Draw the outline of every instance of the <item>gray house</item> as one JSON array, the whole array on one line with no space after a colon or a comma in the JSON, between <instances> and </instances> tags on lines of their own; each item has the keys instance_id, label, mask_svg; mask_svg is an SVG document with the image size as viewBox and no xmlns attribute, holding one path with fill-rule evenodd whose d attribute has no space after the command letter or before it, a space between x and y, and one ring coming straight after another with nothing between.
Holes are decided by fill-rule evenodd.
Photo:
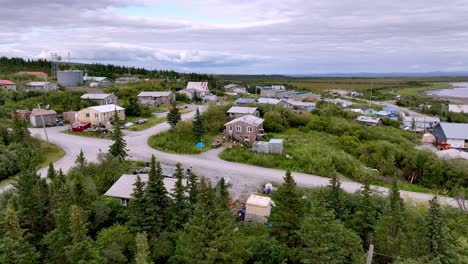
<instances>
[{"instance_id":1,"label":"gray house","mask_svg":"<svg viewBox=\"0 0 468 264\"><path fill-rule=\"evenodd\" d=\"M32 126L35 127L42 127L44 123L45 125L46 126L55 126L57 121L57 115L56 111L52 110L38 109L33 109L30 115L30 121Z\"/></svg>"},{"instance_id":2,"label":"gray house","mask_svg":"<svg viewBox=\"0 0 468 264\"><path fill-rule=\"evenodd\" d=\"M170 91L165 91L167 92L140 92L137 97L138 97L138 102L143 105L148 105L146 106L154 107L160 105L167 105L175 103L176 99L174 93Z\"/></svg>"},{"instance_id":3,"label":"gray house","mask_svg":"<svg viewBox=\"0 0 468 264\"><path fill-rule=\"evenodd\" d=\"M258 117L260 113L259 114L259 110L255 107L246 107L232 106L227 112L228 116L232 118L236 118L248 115L252 115Z\"/></svg>"},{"instance_id":4,"label":"gray house","mask_svg":"<svg viewBox=\"0 0 468 264\"><path fill-rule=\"evenodd\" d=\"M99 104L100 105L114 104L118 104L118 97L113 94L84 94L80 97L82 101L83 100L88 100L93 101Z\"/></svg>"}]
</instances>

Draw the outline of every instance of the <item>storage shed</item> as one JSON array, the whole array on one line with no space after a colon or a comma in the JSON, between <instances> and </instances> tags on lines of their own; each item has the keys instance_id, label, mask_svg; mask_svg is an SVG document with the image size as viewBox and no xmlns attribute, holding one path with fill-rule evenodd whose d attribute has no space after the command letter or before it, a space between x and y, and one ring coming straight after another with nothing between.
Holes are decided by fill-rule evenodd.
<instances>
[{"instance_id":1,"label":"storage shed","mask_svg":"<svg viewBox=\"0 0 468 264\"><path fill-rule=\"evenodd\" d=\"M35 127L42 127L44 123L45 125L46 126L55 126L57 122L57 115L56 111L52 110L38 109L33 109L30 115L30 121L32 126Z\"/></svg>"},{"instance_id":2,"label":"storage shed","mask_svg":"<svg viewBox=\"0 0 468 264\"><path fill-rule=\"evenodd\" d=\"M63 122L73 123L77 121L78 113L77 111L70 111L68 112L63 112Z\"/></svg>"},{"instance_id":3,"label":"storage shed","mask_svg":"<svg viewBox=\"0 0 468 264\"><path fill-rule=\"evenodd\" d=\"M253 143L252 148L253 151L261 153L264 153L268 154L269 152L269 143L264 141L257 141Z\"/></svg>"},{"instance_id":4,"label":"storage shed","mask_svg":"<svg viewBox=\"0 0 468 264\"><path fill-rule=\"evenodd\" d=\"M281 155L283 152L283 139L271 139L269 142L269 153L273 154L277 154Z\"/></svg>"},{"instance_id":5,"label":"storage shed","mask_svg":"<svg viewBox=\"0 0 468 264\"><path fill-rule=\"evenodd\" d=\"M269 215L270 217L271 209L271 205L272 203L271 198L262 196L255 195L251 195L248 199L246 203L246 208L245 221L254 221L263 223L267 222Z\"/></svg>"}]
</instances>

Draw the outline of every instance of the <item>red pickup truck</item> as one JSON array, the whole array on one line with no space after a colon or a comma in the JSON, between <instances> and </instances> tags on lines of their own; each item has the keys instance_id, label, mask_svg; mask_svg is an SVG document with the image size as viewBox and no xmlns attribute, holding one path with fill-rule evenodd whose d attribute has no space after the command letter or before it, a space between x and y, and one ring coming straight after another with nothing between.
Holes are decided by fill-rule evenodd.
<instances>
[{"instance_id":1,"label":"red pickup truck","mask_svg":"<svg viewBox=\"0 0 468 264\"><path fill-rule=\"evenodd\" d=\"M71 129L74 131L81 132L85 130L86 129L91 127L91 123L89 122L77 122L79 123L74 123L71 125Z\"/></svg>"}]
</instances>

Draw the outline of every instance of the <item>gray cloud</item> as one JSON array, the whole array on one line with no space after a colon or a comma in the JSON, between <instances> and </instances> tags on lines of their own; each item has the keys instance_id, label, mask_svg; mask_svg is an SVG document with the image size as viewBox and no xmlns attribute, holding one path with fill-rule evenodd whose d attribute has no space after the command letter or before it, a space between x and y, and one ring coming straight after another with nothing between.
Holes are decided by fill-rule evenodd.
<instances>
[{"instance_id":1,"label":"gray cloud","mask_svg":"<svg viewBox=\"0 0 468 264\"><path fill-rule=\"evenodd\" d=\"M193 1L176 0L170 1L193 11L185 17L176 18L159 14L155 16L131 16L116 12L114 8L123 8L127 6L143 6L155 9L166 1L137 0L87 0L77 1L55 0L18 1L0 0L0 28L3 36L0 40L0 55L35 57L47 57L53 50L65 55L69 50L73 59L89 61L115 61L122 64L153 67L167 67L183 70L223 73L303 73L328 72L468 70L468 19L468 1L454 0L449 4L434 0L384 1L357 0L350 2L336 0L320 1L295 0L289 1L269 0L242 1L226 0L208 0L193 5Z\"/></svg>"}]
</instances>

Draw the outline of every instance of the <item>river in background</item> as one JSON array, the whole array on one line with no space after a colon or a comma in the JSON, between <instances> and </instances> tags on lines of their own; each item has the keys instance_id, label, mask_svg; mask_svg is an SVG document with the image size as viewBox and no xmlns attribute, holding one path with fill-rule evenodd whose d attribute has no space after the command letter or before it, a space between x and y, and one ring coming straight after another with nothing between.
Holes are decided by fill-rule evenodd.
<instances>
[{"instance_id":1,"label":"river in background","mask_svg":"<svg viewBox=\"0 0 468 264\"><path fill-rule=\"evenodd\" d=\"M426 94L430 96L445 97L459 98L463 98L468 99L468 83L451 83L451 85L455 88L437 90L427 91Z\"/></svg>"}]
</instances>

